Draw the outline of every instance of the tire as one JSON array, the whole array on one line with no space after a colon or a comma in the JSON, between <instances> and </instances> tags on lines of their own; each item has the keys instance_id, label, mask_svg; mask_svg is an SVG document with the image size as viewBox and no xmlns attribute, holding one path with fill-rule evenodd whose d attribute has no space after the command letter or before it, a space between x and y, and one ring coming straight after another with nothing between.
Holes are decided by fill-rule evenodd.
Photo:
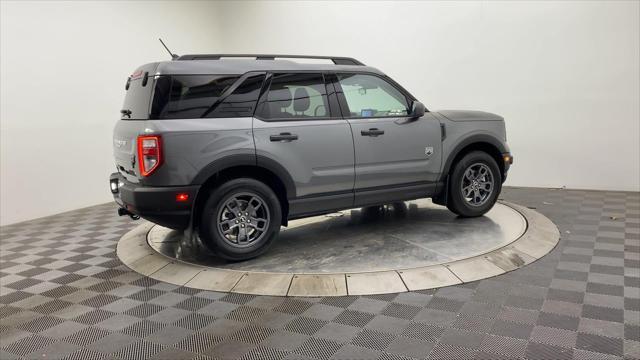
<instances>
[{"instance_id":1,"label":"tire","mask_svg":"<svg viewBox=\"0 0 640 360\"><path fill-rule=\"evenodd\" d=\"M474 151L465 155L455 164L451 173L448 192L447 206L449 210L462 217L476 217L481 216L488 212L494 205L501 190L502 181L499 167L494 159L487 153L480 151Z\"/></svg>"},{"instance_id":2,"label":"tire","mask_svg":"<svg viewBox=\"0 0 640 360\"><path fill-rule=\"evenodd\" d=\"M225 182L212 191L204 206L200 220L199 233L201 240L214 254L227 260L236 261L251 259L260 255L266 251L278 236L280 229L282 213L278 198L271 188L259 181L249 178L240 178Z\"/></svg>"}]
</instances>

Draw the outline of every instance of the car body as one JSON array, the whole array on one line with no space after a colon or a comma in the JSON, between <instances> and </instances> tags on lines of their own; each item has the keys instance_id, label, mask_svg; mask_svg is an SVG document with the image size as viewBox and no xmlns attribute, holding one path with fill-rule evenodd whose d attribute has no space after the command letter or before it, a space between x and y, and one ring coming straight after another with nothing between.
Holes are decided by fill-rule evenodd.
<instances>
[{"instance_id":1,"label":"car body","mask_svg":"<svg viewBox=\"0 0 640 360\"><path fill-rule=\"evenodd\" d=\"M467 211L451 209L463 216L478 216L488 211L495 201L513 160L507 145L504 119L498 115L475 111L429 111L408 92L384 73L350 58L324 57L334 63L322 64L299 62L297 56L257 55L186 55L173 60L142 65L127 80L127 92L121 118L114 130L114 150L117 172L111 175L111 188L122 214L136 215L173 229L202 228L207 201L222 184L234 179L252 179L264 185L275 194L278 209L271 208L270 221L279 217L278 228L289 220L356 207L373 206L398 201L427 197L451 208L451 178L453 170L462 157L473 152L484 153L490 158L485 166L485 177L471 176L480 180L492 176L491 192L485 200L491 202ZM481 181L463 180L461 185L474 196ZM237 217L226 208L223 220ZM241 207L251 208L252 198L246 198ZM257 196L264 202L269 195Z\"/></svg>"}]
</instances>

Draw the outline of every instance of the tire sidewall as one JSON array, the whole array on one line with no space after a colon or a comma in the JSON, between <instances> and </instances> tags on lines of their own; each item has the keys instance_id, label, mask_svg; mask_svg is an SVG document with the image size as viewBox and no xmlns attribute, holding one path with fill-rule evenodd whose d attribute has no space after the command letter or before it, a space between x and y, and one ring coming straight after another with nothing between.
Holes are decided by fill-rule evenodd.
<instances>
[{"instance_id":1,"label":"tire sidewall","mask_svg":"<svg viewBox=\"0 0 640 360\"><path fill-rule=\"evenodd\" d=\"M455 212L462 216L474 217L483 215L491 209L495 203L501 191L502 182L502 178L499 167L493 158L487 153L478 151L474 151L466 155L456 164L452 173L450 187L450 196ZM467 203L463 196L461 189L461 185L464 174L468 167L477 163L481 163L487 165L492 173L494 181L494 188L488 200L482 206L473 206Z\"/></svg>"},{"instance_id":2,"label":"tire sidewall","mask_svg":"<svg viewBox=\"0 0 640 360\"><path fill-rule=\"evenodd\" d=\"M265 184L256 180L247 178L241 178L228 181L224 183L212 191L205 204L200 221L199 232L203 243L209 247L211 251L217 255L229 260L242 260L251 258L259 255L267 250L279 233L281 222L281 209L279 201L274 192ZM221 209L224 205L223 200L236 193L242 192L250 192L255 193L261 197L264 201L269 210L270 218L269 226L264 236L257 242L246 247L241 248L232 246L219 233L217 223L217 217Z\"/></svg>"}]
</instances>

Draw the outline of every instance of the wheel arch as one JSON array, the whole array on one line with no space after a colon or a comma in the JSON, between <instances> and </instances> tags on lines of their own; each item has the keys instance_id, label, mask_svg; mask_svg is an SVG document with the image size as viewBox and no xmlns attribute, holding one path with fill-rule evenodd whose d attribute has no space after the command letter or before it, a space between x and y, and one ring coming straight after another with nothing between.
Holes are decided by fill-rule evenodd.
<instances>
[{"instance_id":1,"label":"wheel arch","mask_svg":"<svg viewBox=\"0 0 640 360\"><path fill-rule=\"evenodd\" d=\"M496 162L501 172L501 178L504 179L505 165L503 159L503 153L507 152L506 147L496 138L490 135L484 134L477 134L468 137L458 143L450 153L444 163L442 173L443 178L447 177L450 173L452 166L465 155L473 151L482 151L488 153Z\"/></svg>"},{"instance_id":2,"label":"wheel arch","mask_svg":"<svg viewBox=\"0 0 640 360\"><path fill-rule=\"evenodd\" d=\"M432 198L435 204L446 205L449 201L448 197L451 167L458 161L467 154L473 151L484 151L494 158L500 170L501 181L504 182L505 178L504 174L505 170L505 165L502 156L502 154L508 151L502 142L490 135L484 134L476 134L468 137L458 143L449 154L444 163L441 175L441 181L445 184L437 195Z\"/></svg>"},{"instance_id":3,"label":"wheel arch","mask_svg":"<svg viewBox=\"0 0 640 360\"><path fill-rule=\"evenodd\" d=\"M194 179L193 183L200 185L192 210L192 222L193 226L197 226L201 214L206 200L213 189L218 185L228 180L245 177L254 179L262 182L271 188L279 199L282 211L282 224L286 226L290 199L295 197L295 187L292 179L289 173L278 163L270 159L263 159L257 160L255 155L231 155L215 161L204 168Z\"/></svg>"}]
</instances>

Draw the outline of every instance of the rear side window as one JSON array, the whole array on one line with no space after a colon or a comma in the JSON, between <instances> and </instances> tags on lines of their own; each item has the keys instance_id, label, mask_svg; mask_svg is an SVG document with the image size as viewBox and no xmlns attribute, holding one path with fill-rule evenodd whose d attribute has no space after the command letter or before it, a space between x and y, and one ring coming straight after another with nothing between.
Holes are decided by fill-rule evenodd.
<instances>
[{"instance_id":1,"label":"rear side window","mask_svg":"<svg viewBox=\"0 0 640 360\"><path fill-rule=\"evenodd\" d=\"M409 107L407 99L399 90L381 78L376 76L364 74L338 74L338 79L349 109L350 117L357 117L355 118L367 117L406 116L409 112Z\"/></svg>"},{"instance_id":2,"label":"rear side window","mask_svg":"<svg viewBox=\"0 0 640 360\"><path fill-rule=\"evenodd\" d=\"M167 119L194 118L199 118L209 111L223 93L237 81L240 76L234 75L182 75L178 76L161 76L157 78L153 102L151 112L152 118Z\"/></svg>"},{"instance_id":3,"label":"rear side window","mask_svg":"<svg viewBox=\"0 0 640 360\"><path fill-rule=\"evenodd\" d=\"M254 110L265 78L265 74L256 74L248 77L229 95L204 114L205 117L214 118L239 117L249 117L253 116Z\"/></svg>"},{"instance_id":4,"label":"rear side window","mask_svg":"<svg viewBox=\"0 0 640 360\"><path fill-rule=\"evenodd\" d=\"M325 118L330 116L326 90L323 74L301 73L289 73L287 74L274 74L265 101L261 103L258 115L265 119L302 119Z\"/></svg>"}]
</instances>

